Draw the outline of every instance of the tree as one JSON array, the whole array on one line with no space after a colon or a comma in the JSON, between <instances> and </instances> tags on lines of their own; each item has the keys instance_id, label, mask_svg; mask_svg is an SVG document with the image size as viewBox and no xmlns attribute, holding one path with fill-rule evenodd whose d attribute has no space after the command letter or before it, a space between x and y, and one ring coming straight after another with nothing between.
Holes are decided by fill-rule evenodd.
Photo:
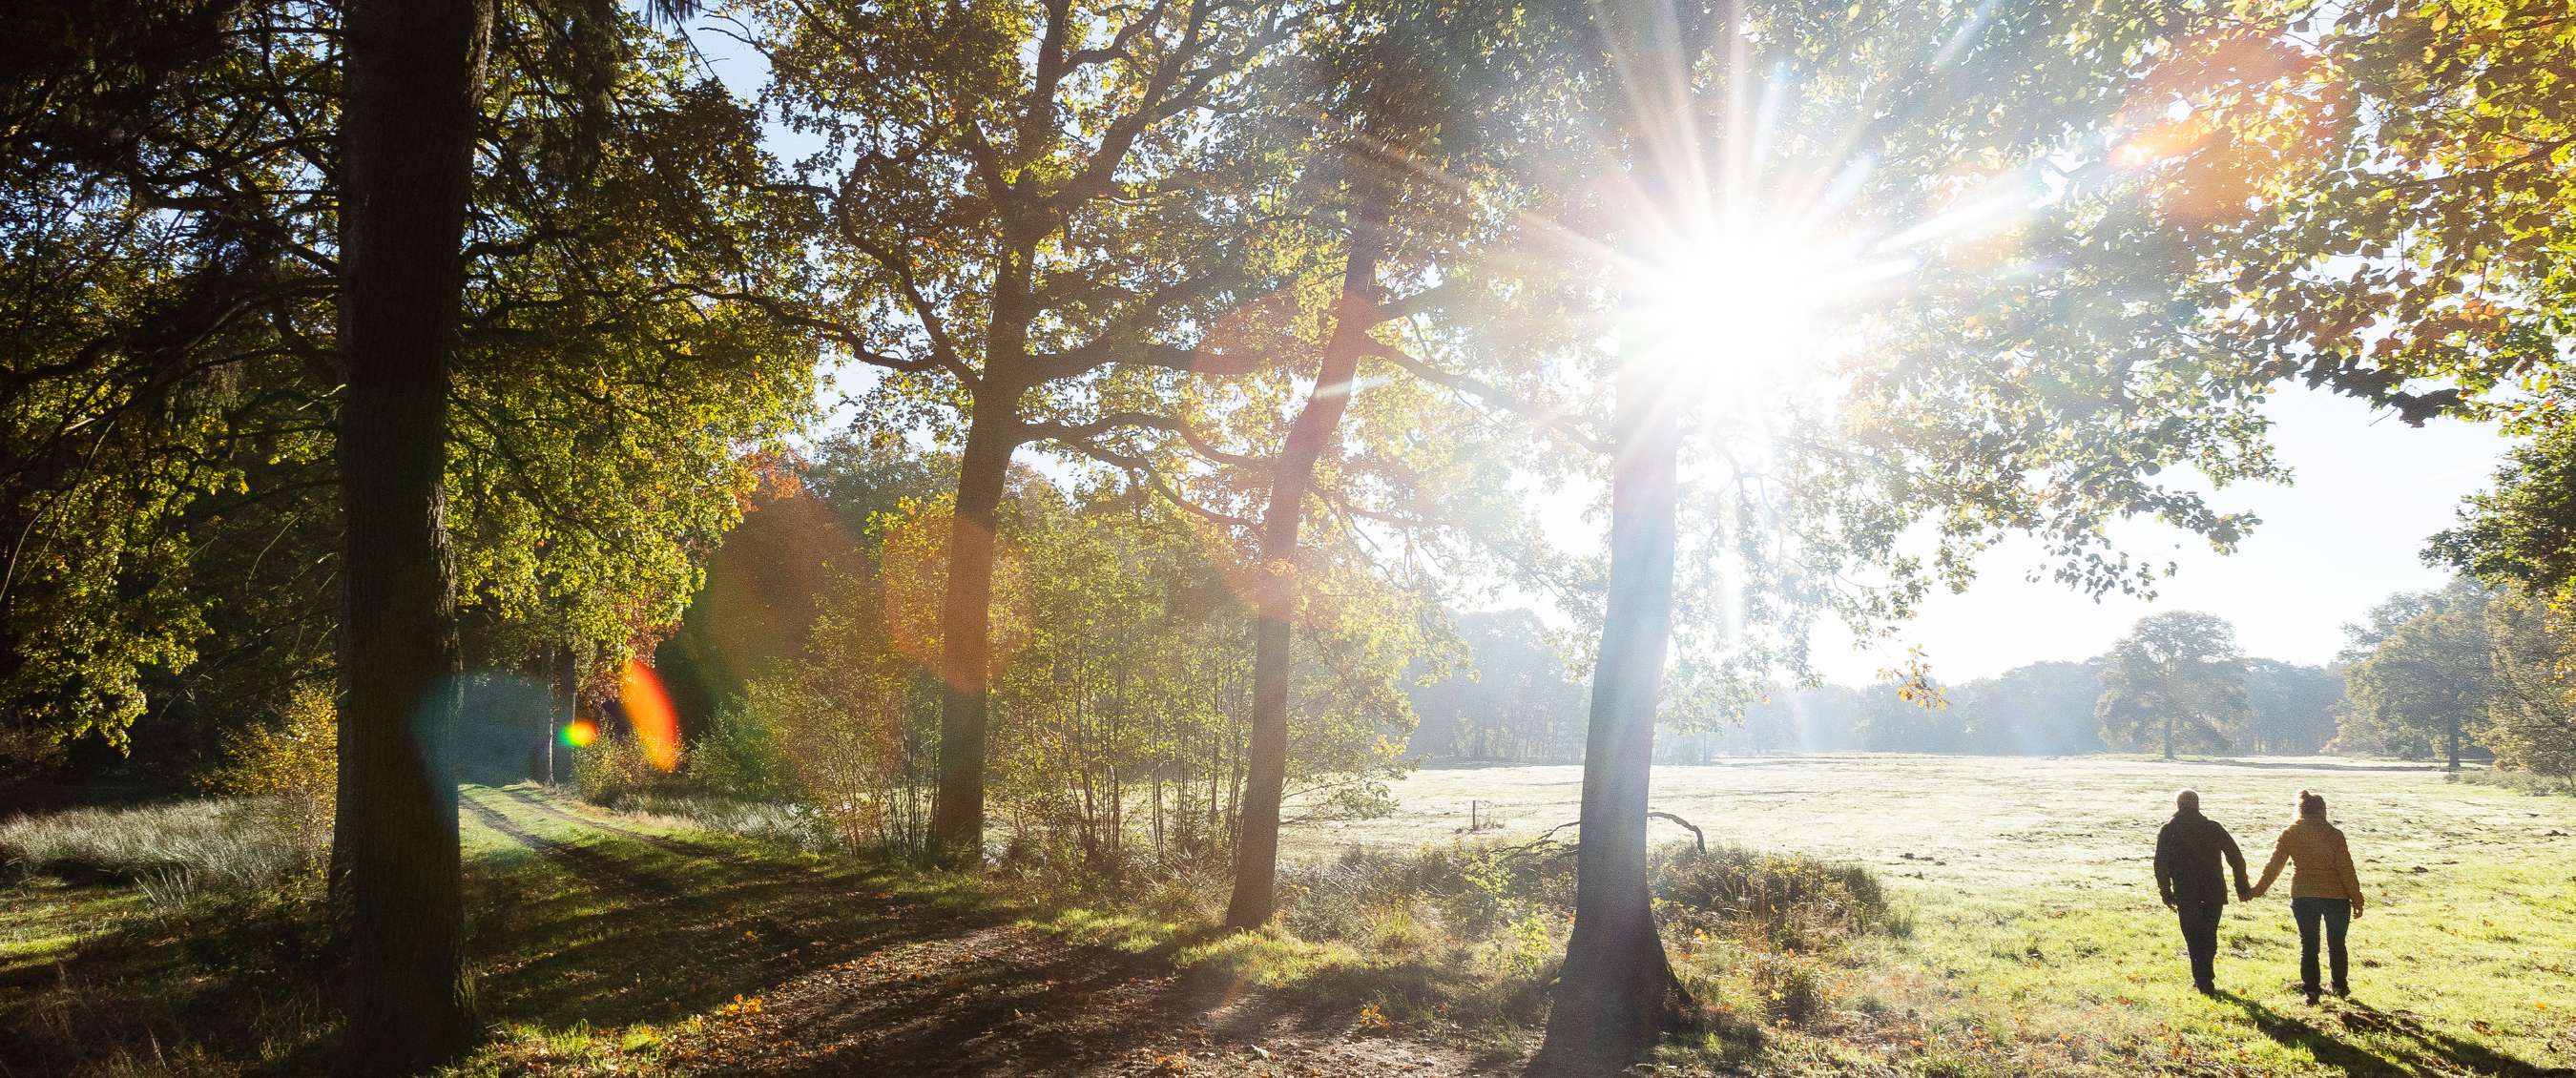
<instances>
[{"instance_id":1,"label":"tree","mask_svg":"<svg viewBox=\"0 0 2576 1078\"><path fill-rule=\"evenodd\" d=\"M0 733L16 761L44 761L78 738L97 737L149 767L187 766L244 724L282 713L296 689L333 678L342 534L330 416L337 392L337 191L329 149L339 114L337 8L228 2L118 15L113 6L72 5L88 57L40 76L10 131L30 142L0 178L15 241L0 324L28 347L7 357L9 469L0 470L0 519L14 539L12 569L0 589ZM686 598L699 552L737 515L753 461L810 407L811 350L756 312L709 295L742 278L793 279L801 262L778 241L797 226L770 193L753 119L710 83L692 82L686 54L631 17L569 49L551 14L516 4L498 14L472 191L447 474L448 521L470 662L503 667L587 651L614 664Z\"/></svg>"},{"instance_id":2,"label":"tree","mask_svg":"<svg viewBox=\"0 0 2576 1078\"><path fill-rule=\"evenodd\" d=\"M2495 752L2499 765L2564 776L2576 767L2576 697L2569 696L2571 662L2566 619L2576 608L2576 467L2576 426L2561 415L2549 419L2532 440L2509 449L2489 491L2470 497L2460 511L2460 524L2434 537L2427 557L2448 563L2501 591L2486 610L2492 677L2483 742Z\"/></svg>"},{"instance_id":3,"label":"tree","mask_svg":"<svg viewBox=\"0 0 2576 1078\"><path fill-rule=\"evenodd\" d=\"M2099 661L2037 663L2011 669L1995 678L1968 682L1952 692L1952 710L1961 716L1968 742L1980 751L2017 754L2048 755L2094 752L2103 748L2095 706L2101 694Z\"/></svg>"},{"instance_id":4,"label":"tree","mask_svg":"<svg viewBox=\"0 0 2576 1078\"><path fill-rule=\"evenodd\" d=\"M2576 776L2576 640L2547 605L2518 590L2508 590L2489 603L2486 620L2490 636L2493 678L2481 742L2494 752L2498 766L2563 778Z\"/></svg>"},{"instance_id":5,"label":"tree","mask_svg":"<svg viewBox=\"0 0 2576 1078\"><path fill-rule=\"evenodd\" d=\"M2473 743L2486 712L2492 686L2491 636L2485 623L2488 593L2465 579L2442 592L2429 609L2399 624L2367 657L2344 668L2347 709L2337 742L2348 751L2377 751L2415 758L2439 752L2453 771L2459 768L2464 743Z\"/></svg>"},{"instance_id":6,"label":"tree","mask_svg":"<svg viewBox=\"0 0 2576 1078\"><path fill-rule=\"evenodd\" d=\"M1500 56L1511 23L1500 6L1463 12L1447 4L1395 0L1356 6L1338 17L1321 19L1318 112L1331 119L1321 146L1339 174L1342 240L1342 278L1329 311L1330 333L1322 348L1313 387L1291 421L1271 464L1258 541L1263 568L1254 633L1253 722L1233 890L1226 915L1226 926L1247 931L1267 921L1275 910L1276 860L1288 748L1293 621L1305 515L1317 481L1317 464L1335 449L1362 361L1390 351L1371 336L1405 310L1420 311L1436 290L1419 291L1390 306L1382 274L1390 268L1421 279L1460 269L1433 263L1440 233L1478 231L1437 200L1405 196L1430 178L1471 174L1472 148L1495 125L1496 95L1479 93L1470 78Z\"/></svg>"},{"instance_id":7,"label":"tree","mask_svg":"<svg viewBox=\"0 0 2576 1078\"><path fill-rule=\"evenodd\" d=\"M2104 657L2097 711L2107 741L2130 747L2160 744L2165 760L2175 759L2177 747L2226 748L2247 715L2245 661L2229 623L2213 615L2186 610L2144 616Z\"/></svg>"},{"instance_id":8,"label":"tree","mask_svg":"<svg viewBox=\"0 0 2576 1078\"><path fill-rule=\"evenodd\" d=\"M465 270L463 242L484 61L494 14L490 0L419 3L355 0L347 16L341 158L342 205L340 338L347 376L336 429L346 546L340 663L339 786L333 848L333 892L348 934L350 1038L372 1067L411 1071L451 1052L470 1035L472 1002L463 964L463 915L456 789L438 763L455 711L459 666L445 509L448 404Z\"/></svg>"},{"instance_id":9,"label":"tree","mask_svg":"<svg viewBox=\"0 0 2576 1078\"><path fill-rule=\"evenodd\" d=\"M545 578L596 603L571 605L570 627L630 644L633 622L675 618L695 566L672 548L721 531L740 511L730 497L747 484L727 422L691 423L691 411L775 417L794 414L795 380L774 377L775 341L697 337L695 328L740 317L708 296L696 262L653 260L673 236L717 238L691 203L636 230L601 229L584 199L558 218L552 202L483 201L485 235L527 227L498 248L534 253L469 278L468 209L478 205L474 162L495 11L488 1L424 6L359 2L348 13L341 120L340 350L348 371L335 433L344 525L339 798L333 849L333 902L343 916L350 958L352 1036L371 1066L416 1066L451 1049L471 1030L464 974L456 790L441 766L459 685L455 611L458 566L448 545L450 466L460 440L470 463L481 451L512 463L521 500L491 497L501 483L465 483L464 523L488 533L543 533L558 557L540 566L503 541L480 547L489 557L464 563L465 579L502 610ZM585 369L573 378L605 406L608 437L595 439L544 392L513 397L509 380L470 362L508 349L525 294L506 287L530 279L557 284L542 304L551 318L602 317L549 349ZM609 118L576 108L563 165L505 177L576 195L638 181L662 196L690 190L655 187L630 156L620 171L598 151ZM564 79L592 88L584 108L614 107L625 24L615 13L586 8L571 18L579 45L560 58ZM620 365L690 367L698 380L634 379L662 403L695 402L654 416L672 436L623 422L632 382L603 376ZM573 510L550 479L597 495L601 479L623 480L628 500L593 504L640 526L619 537ZM493 277L503 285L466 338L459 303ZM486 422L490 440L456 439L450 404ZM547 224L583 241L576 265L554 260ZM622 586L583 578L586 522L589 561L623 569ZM691 162L702 169L760 167L754 156ZM565 367L513 365L560 389ZM699 356L661 352L659 348L724 342ZM513 520L506 510L531 503L552 510ZM533 444L562 450L551 458L511 452ZM669 478L694 465L707 485ZM650 236L621 250L598 241ZM639 540L678 533L673 547Z\"/></svg>"},{"instance_id":10,"label":"tree","mask_svg":"<svg viewBox=\"0 0 2576 1078\"><path fill-rule=\"evenodd\" d=\"M72 740L93 734L123 752L129 726L144 715L150 677L196 663L210 623L197 541L218 514L253 518L275 491L243 489L266 473L257 454L243 453L240 415L305 368L265 330L271 320L311 318L329 275L294 255L315 237L272 226L282 207L312 207L316 197L289 193L329 144L328 128L294 120L322 66L296 47L307 31L297 16L224 3L43 3L19 13L26 40L0 71L0 334L11 340L0 369L0 695L0 766L48 763ZM303 454L291 434L260 448L290 460ZM269 63L243 59L271 48Z\"/></svg>"},{"instance_id":11,"label":"tree","mask_svg":"<svg viewBox=\"0 0 2576 1078\"><path fill-rule=\"evenodd\" d=\"M2259 753L2302 755L2319 752L2337 733L2337 715L2344 703L2342 678L2333 669L2287 663L2268 659L2250 659L2246 665L2247 715L2243 733L2246 749Z\"/></svg>"},{"instance_id":12,"label":"tree","mask_svg":"<svg viewBox=\"0 0 2576 1078\"><path fill-rule=\"evenodd\" d=\"M1576 761L1581 751L1583 686L1568 680L1565 660L1550 643L1535 612L1525 610L1465 614L1458 619L1458 632L1468 651L1463 667L1410 691L1419 723L1408 752L1417 756L1462 761L1523 763Z\"/></svg>"},{"instance_id":13,"label":"tree","mask_svg":"<svg viewBox=\"0 0 2576 1078\"><path fill-rule=\"evenodd\" d=\"M2442 605L2446 597L2443 589L2394 593L2373 606L2363 622L2343 625L2346 643L2337 653L2337 663L2350 664L2364 660L2405 623Z\"/></svg>"},{"instance_id":14,"label":"tree","mask_svg":"<svg viewBox=\"0 0 2576 1078\"><path fill-rule=\"evenodd\" d=\"M1283 5L1195 0L1134 10L1122 3L1051 3L1035 13L1005 6L774 4L755 9L756 34L775 73L768 99L785 122L822 133L828 149L806 163L810 190L824 202L826 283L820 303L781 304L785 318L822 329L846 357L889 370L873 395L880 422L927 424L960 452L937 675L944 686L934 831L947 856L974 863L982 854L994 529L1012 457L1020 446L1041 441L1133 466L1116 433L1134 428L1119 406L1169 400L1186 380L1255 372L1294 354L1260 304L1295 274L1298 253L1264 246L1291 147L1247 98L1261 84L1246 74L1274 59L1296 26Z\"/></svg>"},{"instance_id":15,"label":"tree","mask_svg":"<svg viewBox=\"0 0 2576 1078\"><path fill-rule=\"evenodd\" d=\"M2089 181L2096 162L2065 165L2058 157L2135 98L2138 75L2181 22L2144 9L2046 5L1964 10L1791 4L1588 5L1586 19L1552 34L1575 53L1575 96L1549 157L1573 164L1553 187L1577 193L1555 218L1576 251L1610 251L1629 260L1594 277L1596 297L1643 285L1673 331L1661 361L1692 364L1693 377L1653 410L1624 411L1608 426L1631 489L1662 489L1660 436L1626 430L1626 421L1690 415L1694 470L1709 482L1686 503L1704 522L1683 531L1699 549L1681 559L1685 682L1684 699L1743 700L1778 667L1803 668L1805 628L1821 613L1870 627L1907 615L1933 585L1965 586L1974 552L2011 530L2047 535L2056 578L2094 593L2150 587L2158 570L2108 548L2100 521L2151 514L2227 548L2251 521L2155 475L2187 463L2217 485L2279 475L2261 445L2256 375L2246 360L2174 331L2195 313L2162 303L2190 268L2136 205ZM1621 880L1578 890L1577 928L1540 1059L1550 1068L1615 1070L1648 1045L1666 995L1641 885ZM1660 634L1659 601L1624 602L1619 552L1653 576L1673 561L1614 540L1595 713L1595 747L1650 739L1633 704L1662 674L1610 642ZM1828 269L1811 280L1767 277L1767 252L1831 250L1837 235L1860 245L1921 243L1911 271L1864 288ZM1645 770L1588 756L1582 843L1642 841ZM1820 362L1839 408L1810 410L1798 380L1766 381L1805 366L1773 353L1783 321L1822 313L1854 331L1851 351ZM2042 281L1994 274L1996 239L1968 223L1981 196L2050 189L2071 173L2062 195L2013 222L2013 246L2050 266ZM1709 267L1688 252L1715 237L1746 249L1742 265ZM1767 229L1823 220L1833 235L1776 237ZM1624 873L1634 859L1608 851L1582 870ZM1585 918L1605 919L1623 940L1586 932ZM1641 507L1632 537L1663 531ZM1636 382L1601 376L1623 403ZM1611 515L1617 531L1624 497L1614 477Z\"/></svg>"},{"instance_id":16,"label":"tree","mask_svg":"<svg viewBox=\"0 0 2576 1078\"><path fill-rule=\"evenodd\" d=\"M2307 0L2268 0L2199 27L2176 54L2163 92L2141 109L2122 166L2148 176L2155 199L2202 265L2182 296L2207 319L2201 331L2265 358L2268 371L2392 405L2411 423L2444 413L2540 418L2564 408L2563 342L2576 322L2576 283L2564 239L2576 229L2576 87L2561 62L2576 46L2576 27L2556 0L2416 4L2385 0L2329 5Z\"/></svg>"},{"instance_id":17,"label":"tree","mask_svg":"<svg viewBox=\"0 0 2576 1078\"><path fill-rule=\"evenodd\" d=\"M2191 269L2135 202L2088 180L2097 170L2060 159L2136 97L2137 78L2183 21L2134 8L2033 5L1984 10L1794 4L1595 5L1542 35L1575 53L1551 184L1570 204L1545 207L1568 240L1561 256L1592 271L1596 340L1620 337L1621 355L1585 354L1583 368L1622 402L1636 383L1611 364L1688 363L1694 375L1650 411L1616 403L1612 522L1621 521L1620 474L1633 489L1659 489L1660 435L1627 430L1625 420L1684 421L1694 439L1691 556L1680 558L1683 701L1743 701L1779 667L1803 669L1805 629L1822 613L1868 627L1907 615L1933 585L1964 586L1974 553L2011 530L2047 535L2055 577L2096 594L2150 587L2158 571L2107 547L2101 521L2151 514L2227 548L2251 521L2155 475L2187 463L2216 485L2279 475L2261 445L2257 380L2249 361L2175 331L2196 313L2161 302ZM1666 997L1651 917L1635 914L1642 885L1619 880L1579 889L1576 929L1540 1060L1548 1069L1615 1070L1649 1045ZM1650 739L1630 705L1662 676L1621 649L1664 601L1624 602L1618 552L1651 575L1675 561L1614 541L1594 716L1596 746ZM1642 842L1645 769L1588 756L1583 844ZM1907 271L1866 288L1837 273L1767 276L1769 252L1831 250L1838 235L1858 246L1921 244ZM1967 223L1980 197L2057 188L2063 193L2013 221L2013 244L2051 269L2025 280L1994 273L1996 238ZM1854 331L1851 351L1809 365L1776 354L1784 323L1822 313ZM1655 349L1633 348L1607 309L1644 292L1644 321L1666 331ZM1811 409L1795 371L1819 368L1839 408ZM1694 250L1742 247L1742 262L1710 267ZM1607 852L1582 870L1623 873L1633 859ZM1583 928L1589 916L1625 935L1615 942ZM1830 229L1829 236L1772 235L1780 227Z\"/></svg>"},{"instance_id":18,"label":"tree","mask_svg":"<svg viewBox=\"0 0 2576 1078\"><path fill-rule=\"evenodd\" d=\"M2561 418L2528 442L2509 448L2493 477L2493 489L2469 497L2459 510L2459 524L2433 537L2426 555L2492 585L2516 584L2558 606L2576 604L2576 423Z\"/></svg>"}]
</instances>

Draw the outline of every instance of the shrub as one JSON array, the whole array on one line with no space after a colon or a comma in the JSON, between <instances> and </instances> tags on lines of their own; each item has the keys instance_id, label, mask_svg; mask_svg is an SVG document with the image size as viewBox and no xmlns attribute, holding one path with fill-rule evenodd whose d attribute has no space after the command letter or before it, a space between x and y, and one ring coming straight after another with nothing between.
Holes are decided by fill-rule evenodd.
<instances>
[{"instance_id":1,"label":"shrub","mask_svg":"<svg viewBox=\"0 0 2576 1078\"><path fill-rule=\"evenodd\" d=\"M695 786L746 799L787 802L802 795L776 725L754 709L746 698L734 698L718 709L707 730L689 746L690 780Z\"/></svg>"},{"instance_id":2,"label":"shrub","mask_svg":"<svg viewBox=\"0 0 2576 1078\"><path fill-rule=\"evenodd\" d=\"M1425 898L1458 927L1480 934L1510 926L1536 913L1569 914L1573 903L1573 860L1570 847L1523 847L1463 843L1405 853L1353 848L1331 861L1282 865L1283 926L1308 939L1353 940L1365 937L1394 904ZM1668 928L1762 941L1771 946L1808 949L1867 932L1901 929L1876 878L1864 866L1720 845L1705 853L1671 847L1655 855L1651 883Z\"/></svg>"},{"instance_id":3,"label":"shrub","mask_svg":"<svg viewBox=\"0 0 2576 1078\"><path fill-rule=\"evenodd\" d=\"M653 765L642 746L630 732L604 733L591 744L576 750L573 769L575 787L580 796L596 805L615 805L632 796L664 790L667 785L665 774Z\"/></svg>"},{"instance_id":4,"label":"shrub","mask_svg":"<svg viewBox=\"0 0 2576 1078\"><path fill-rule=\"evenodd\" d=\"M1684 849L1659 855L1653 868L1653 889L1669 927L1758 939L1774 947L1807 950L1868 932L1898 927L1876 876L1858 864L1829 862L1805 856L1764 853L1737 846L1719 845L1703 853Z\"/></svg>"},{"instance_id":5,"label":"shrub","mask_svg":"<svg viewBox=\"0 0 2576 1078\"><path fill-rule=\"evenodd\" d=\"M742 716L768 730L781 765L778 780L832 821L853 849L885 840L886 805L893 795L903 761L899 682L860 671L818 666L795 675L760 678L746 687Z\"/></svg>"},{"instance_id":6,"label":"shrub","mask_svg":"<svg viewBox=\"0 0 2576 1078\"><path fill-rule=\"evenodd\" d=\"M1764 1008L1771 1017L1785 1024L1797 1025L1806 1023L1823 1013L1831 1003L1834 987L1825 970L1812 958L1794 954L1762 953L1751 958L1753 982L1764 997Z\"/></svg>"},{"instance_id":7,"label":"shrub","mask_svg":"<svg viewBox=\"0 0 2576 1078\"><path fill-rule=\"evenodd\" d=\"M251 726L225 742L226 765L212 777L215 788L243 797L249 809L287 838L305 869L318 872L327 861L336 801L336 708L328 690L315 684L297 688L276 723Z\"/></svg>"}]
</instances>

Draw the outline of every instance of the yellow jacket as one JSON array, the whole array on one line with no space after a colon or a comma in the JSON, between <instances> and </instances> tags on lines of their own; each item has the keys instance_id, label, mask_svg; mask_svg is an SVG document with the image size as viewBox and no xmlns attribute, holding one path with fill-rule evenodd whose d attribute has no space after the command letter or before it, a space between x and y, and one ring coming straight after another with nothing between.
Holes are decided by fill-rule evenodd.
<instances>
[{"instance_id":1,"label":"yellow jacket","mask_svg":"<svg viewBox=\"0 0 2576 1078\"><path fill-rule=\"evenodd\" d=\"M2292 882L2292 897L2347 899L2358 908L2363 902L2357 871L2343 833L2322 818L2304 817L2283 831L2254 891L2258 894L2265 892L2280 874L2285 861L2295 864Z\"/></svg>"}]
</instances>

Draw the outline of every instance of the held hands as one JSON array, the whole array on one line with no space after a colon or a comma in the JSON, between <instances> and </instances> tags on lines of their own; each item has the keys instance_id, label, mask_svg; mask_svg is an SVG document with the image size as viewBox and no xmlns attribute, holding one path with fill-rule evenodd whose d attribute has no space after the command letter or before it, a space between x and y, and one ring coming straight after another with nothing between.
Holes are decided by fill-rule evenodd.
<instances>
[{"instance_id":1,"label":"held hands","mask_svg":"<svg viewBox=\"0 0 2576 1078\"><path fill-rule=\"evenodd\" d=\"M2237 894L2239 901L2249 901L2258 896L2257 892L2240 882L2236 887Z\"/></svg>"}]
</instances>

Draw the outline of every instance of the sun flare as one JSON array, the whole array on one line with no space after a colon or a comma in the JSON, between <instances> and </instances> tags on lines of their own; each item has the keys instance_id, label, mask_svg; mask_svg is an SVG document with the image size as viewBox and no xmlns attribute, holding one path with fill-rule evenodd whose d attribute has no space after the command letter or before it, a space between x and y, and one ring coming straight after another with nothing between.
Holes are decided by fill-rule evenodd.
<instances>
[{"instance_id":1,"label":"sun flare","mask_svg":"<svg viewBox=\"0 0 2576 1078\"><path fill-rule=\"evenodd\" d=\"M1849 345L1849 335L1836 327L1842 310L1870 281L1885 276L1889 267L1868 265L1857 245L1796 217L1772 221L1742 221L1683 231L1674 241L1638 256L1621 321L1622 351L1643 361L1675 365L1682 390L1696 394L1725 390L1812 399L1829 393L1834 358Z\"/></svg>"}]
</instances>

